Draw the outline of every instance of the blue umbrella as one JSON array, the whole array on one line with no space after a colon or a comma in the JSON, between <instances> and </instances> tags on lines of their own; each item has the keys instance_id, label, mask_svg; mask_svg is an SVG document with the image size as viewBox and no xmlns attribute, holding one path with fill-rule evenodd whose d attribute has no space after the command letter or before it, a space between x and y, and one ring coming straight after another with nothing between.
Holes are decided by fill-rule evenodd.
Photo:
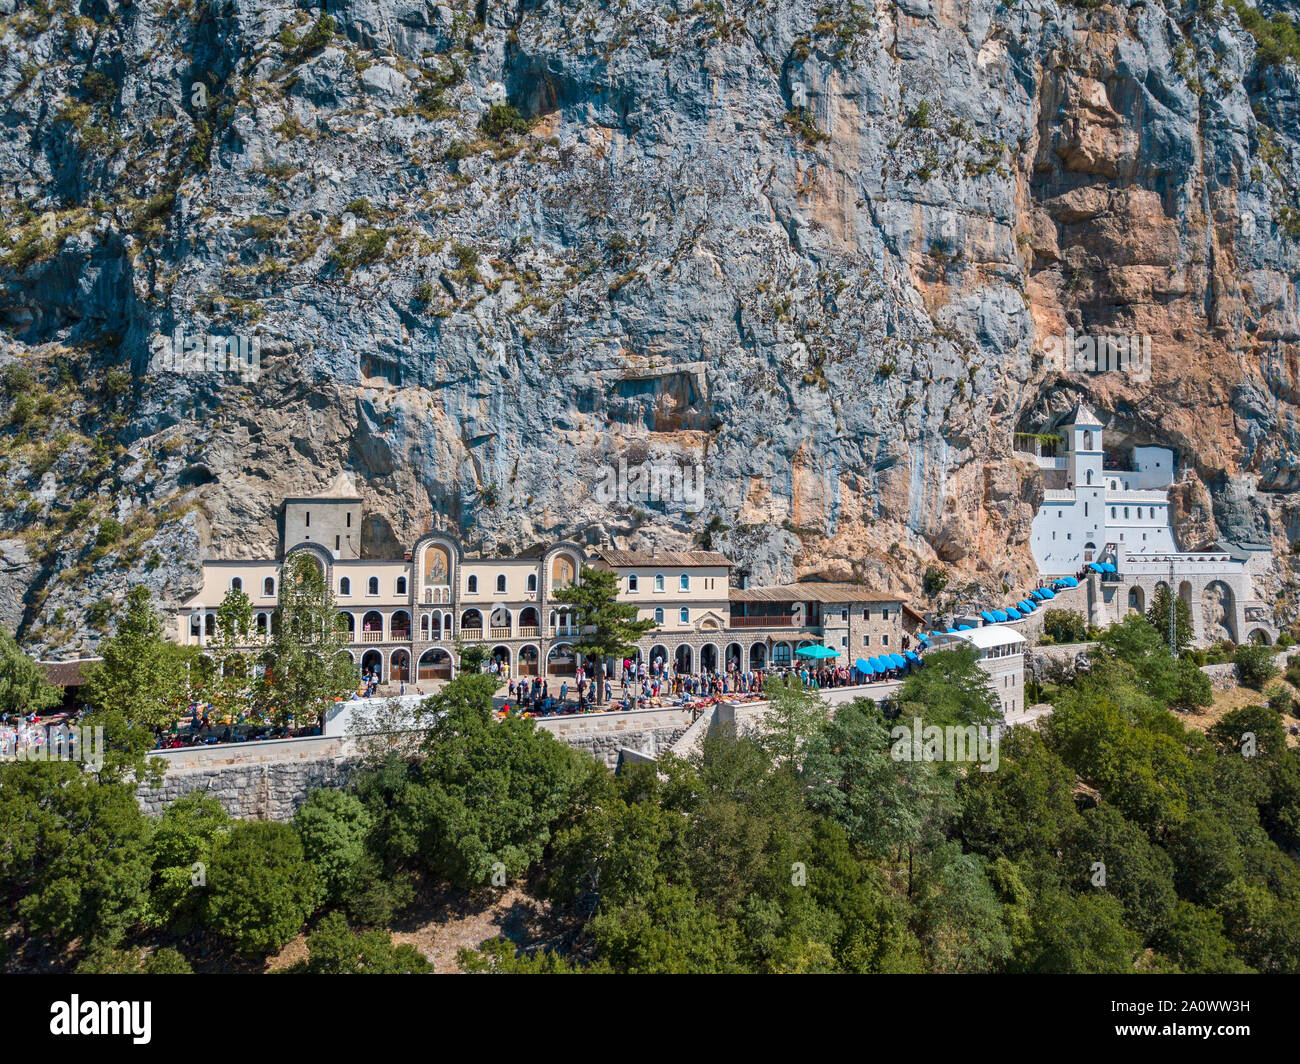
<instances>
[{"instance_id":1,"label":"blue umbrella","mask_svg":"<svg viewBox=\"0 0 1300 1064\"><path fill-rule=\"evenodd\" d=\"M1021 619L1022 616L1019 610L1012 606L1008 606L1006 609L1007 617L1012 620L1017 619Z\"/></svg>"},{"instance_id":2,"label":"blue umbrella","mask_svg":"<svg viewBox=\"0 0 1300 1064\"><path fill-rule=\"evenodd\" d=\"M921 657L913 651L909 650L904 652L904 658L913 664L921 664Z\"/></svg>"},{"instance_id":3,"label":"blue umbrella","mask_svg":"<svg viewBox=\"0 0 1300 1064\"><path fill-rule=\"evenodd\" d=\"M890 653L889 657L892 667L899 669L906 668L907 663L904 658L899 655Z\"/></svg>"},{"instance_id":4,"label":"blue umbrella","mask_svg":"<svg viewBox=\"0 0 1300 1064\"><path fill-rule=\"evenodd\" d=\"M858 671L864 674L874 674L875 670L866 659L860 659L855 660L854 666Z\"/></svg>"}]
</instances>

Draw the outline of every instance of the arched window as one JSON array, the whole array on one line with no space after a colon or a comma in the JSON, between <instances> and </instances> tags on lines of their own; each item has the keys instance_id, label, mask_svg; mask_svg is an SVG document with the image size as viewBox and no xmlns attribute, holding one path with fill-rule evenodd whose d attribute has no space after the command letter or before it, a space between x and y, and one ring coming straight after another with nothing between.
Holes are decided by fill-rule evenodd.
<instances>
[{"instance_id":1,"label":"arched window","mask_svg":"<svg viewBox=\"0 0 1300 1064\"><path fill-rule=\"evenodd\" d=\"M342 596L351 596L350 578L344 577L340 579L339 594Z\"/></svg>"},{"instance_id":2,"label":"arched window","mask_svg":"<svg viewBox=\"0 0 1300 1064\"><path fill-rule=\"evenodd\" d=\"M496 593L505 593L507 589L507 578L505 574L498 574L496 578Z\"/></svg>"},{"instance_id":3,"label":"arched window","mask_svg":"<svg viewBox=\"0 0 1300 1064\"><path fill-rule=\"evenodd\" d=\"M688 574L682 573L679 578L679 589L682 591L690 591L690 578Z\"/></svg>"},{"instance_id":4,"label":"arched window","mask_svg":"<svg viewBox=\"0 0 1300 1064\"><path fill-rule=\"evenodd\" d=\"M1089 468L1086 472L1086 483L1091 485L1093 480L1093 471Z\"/></svg>"},{"instance_id":5,"label":"arched window","mask_svg":"<svg viewBox=\"0 0 1300 1064\"><path fill-rule=\"evenodd\" d=\"M275 593L275 581L273 577L268 577L264 579L263 592L264 597L273 597Z\"/></svg>"},{"instance_id":6,"label":"arched window","mask_svg":"<svg viewBox=\"0 0 1300 1064\"><path fill-rule=\"evenodd\" d=\"M469 575L467 582L467 591L470 593L477 593L478 589L478 579L476 575Z\"/></svg>"},{"instance_id":7,"label":"arched window","mask_svg":"<svg viewBox=\"0 0 1300 1064\"><path fill-rule=\"evenodd\" d=\"M1085 451L1091 451L1093 448L1093 434L1091 430L1085 430L1083 445Z\"/></svg>"},{"instance_id":8,"label":"arched window","mask_svg":"<svg viewBox=\"0 0 1300 1064\"><path fill-rule=\"evenodd\" d=\"M527 578L527 591L531 593L535 593L537 589L537 577L536 573L530 573Z\"/></svg>"},{"instance_id":9,"label":"arched window","mask_svg":"<svg viewBox=\"0 0 1300 1064\"><path fill-rule=\"evenodd\" d=\"M689 608L682 607L679 614L681 623L685 624L689 623L689 615L690 613Z\"/></svg>"},{"instance_id":10,"label":"arched window","mask_svg":"<svg viewBox=\"0 0 1300 1064\"><path fill-rule=\"evenodd\" d=\"M368 579L367 586L367 595L379 595L379 580L377 576L372 576Z\"/></svg>"},{"instance_id":11,"label":"arched window","mask_svg":"<svg viewBox=\"0 0 1300 1064\"><path fill-rule=\"evenodd\" d=\"M407 578L404 576L400 576L396 578L395 587L395 593L400 596L403 596L407 594Z\"/></svg>"},{"instance_id":12,"label":"arched window","mask_svg":"<svg viewBox=\"0 0 1300 1064\"><path fill-rule=\"evenodd\" d=\"M663 574L656 574L654 579L655 583L654 588L655 592L663 592L665 589L665 579Z\"/></svg>"},{"instance_id":13,"label":"arched window","mask_svg":"<svg viewBox=\"0 0 1300 1064\"><path fill-rule=\"evenodd\" d=\"M628 579L628 593L637 593L639 583L637 574L629 574Z\"/></svg>"},{"instance_id":14,"label":"arched window","mask_svg":"<svg viewBox=\"0 0 1300 1064\"><path fill-rule=\"evenodd\" d=\"M1128 520L1130 516L1130 511L1129 507L1124 507L1124 513L1125 519Z\"/></svg>"},{"instance_id":15,"label":"arched window","mask_svg":"<svg viewBox=\"0 0 1300 1064\"><path fill-rule=\"evenodd\" d=\"M242 579L238 577L233 577L230 582L230 586L231 590L242 591Z\"/></svg>"},{"instance_id":16,"label":"arched window","mask_svg":"<svg viewBox=\"0 0 1300 1064\"><path fill-rule=\"evenodd\" d=\"M663 624L664 620L664 609L661 607L656 607L654 611L654 619L657 624Z\"/></svg>"}]
</instances>

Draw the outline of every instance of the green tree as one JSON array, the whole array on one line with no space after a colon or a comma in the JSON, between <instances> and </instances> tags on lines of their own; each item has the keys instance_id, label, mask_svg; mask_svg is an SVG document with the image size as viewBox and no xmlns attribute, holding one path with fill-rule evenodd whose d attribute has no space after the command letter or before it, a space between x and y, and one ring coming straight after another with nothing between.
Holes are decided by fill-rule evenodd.
<instances>
[{"instance_id":1,"label":"green tree","mask_svg":"<svg viewBox=\"0 0 1300 1064\"><path fill-rule=\"evenodd\" d=\"M607 693L602 677L603 663L610 658L618 659L634 653L639 638L656 627L654 620L637 620L638 610L636 606L617 602L617 573L583 566L578 581L556 591L553 596L556 601L574 607L574 618L580 632L573 649L595 664L594 677L598 705L603 703Z\"/></svg>"},{"instance_id":2,"label":"green tree","mask_svg":"<svg viewBox=\"0 0 1300 1064\"><path fill-rule=\"evenodd\" d=\"M1104 804L1084 811L1063 845L1062 862L1064 881L1081 889L1090 887L1096 863L1105 866L1105 886L1099 888L1116 897L1124 908L1126 925L1142 934L1147 943L1153 943L1168 928L1176 900L1173 863L1164 851L1153 845L1140 827L1128 821L1112 806Z\"/></svg>"},{"instance_id":3,"label":"green tree","mask_svg":"<svg viewBox=\"0 0 1300 1064\"><path fill-rule=\"evenodd\" d=\"M1146 614L1146 619L1160 636L1167 649L1169 645L1169 614L1171 595L1169 587L1163 583L1157 586L1151 605ZM1175 606L1175 651L1179 656L1191 645L1193 634L1191 611L1189 605L1180 596L1173 599Z\"/></svg>"},{"instance_id":4,"label":"green tree","mask_svg":"<svg viewBox=\"0 0 1300 1064\"><path fill-rule=\"evenodd\" d=\"M1000 700L989 684L988 674L978 665L978 654L973 648L963 647L955 650L935 651L927 654L925 668L912 673L903 684L898 696L903 723L910 725L913 717L920 716L925 724L942 726L991 725L1002 721Z\"/></svg>"},{"instance_id":5,"label":"green tree","mask_svg":"<svg viewBox=\"0 0 1300 1064\"><path fill-rule=\"evenodd\" d=\"M239 823L216 844L207 874L206 921L216 932L227 937L241 953L261 956L276 951L289 941L319 904L322 890L318 876L306 859L298 833L291 825L262 821L247 821Z\"/></svg>"},{"instance_id":6,"label":"green tree","mask_svg":"<svg viewBox=\"0 0 1300 1064\"><path fill-rule=\"evenodd\" d=\"M268 668L255 687L255 701L262 715L280 724L321 723L331 703L355 689L357 669L345 649L347 634L320 565L309 553L297 552L286 563L281 580L279 605L273 619L272 644L264 659Z\"/></svg>"},{"instance_id":7,"label":"green tree","mask_svg":"<svg viewBox=\"0 0 1300 1064\"><path fill-rule=\"evenodd\" d=\"M1114 974L1131 972L1141 943L1139 936L1124 926L1122 908L1116 898L1095 892L1076 895L1048 889L1033 906L1027 936L1017 945L1017 966L1021 971L1033 973Z\"/></svg>"},{"instance_id":8,"label":"green tree","mask_svg":"<svg viewBox=\"0 0 1300 1064\"><path fill-rule=\"evenodd\" d=\"M86 949L110 948L147 913L151 824L138 807L132 784L98 779L74 762L0 764L0 894L10 915L60 945L79 938Z\"/></svg>"},{"instance_id":9,"label":"green tree","mask_svg":"<svg viewBox=\"0 0 1300 1064\"><path fill-rule=\"evenodd\" d=\"M150 885L151 923L166 926L175 933L187 934L201 918L207 871L215 843L230 830L232 821L219 802L211 796L196 792L184 796L167 806L156 823L150 847L151 881Z\"/></svg>"},{"instance_id":10,"label":"green tree","mask_svg":"<svg viewBox=\"0 0 1300 1064\"><path fill-rule=\"evenodd\" d=\"M1250 705L1228 712L1207 730L1207 736L1224 751L1272 760L1279 758L1286 752L1286 729L1277 713L1266 706Z\"/></svg>"},{"instance_id":11,"label":"green tree","mask_svg":"<svg viewBox=\"0 0 1300 1064\"><path fill-rule=\"evenodd\" d=\"M189 702L188 664L194 658L164 638L162 621L153 605L149 589L137 584L128 591L125 607L113 636L105 641L101 649L102 661L88 667L83 694L86 700L95 710L133 725L151 729L172 728Z\"/></svg>"},{"instance_id":12,"label":"green tree","mask_svg":"<svg viewBox=\"0 0 1300 1064\"><path fill-rule=\"evenodd\" d=\"M368 769L358 781L357 792L375 818L374 836L379 856L402 867L418 864L461 887L474 888L521 876L542 857L556 825L595 764L534 726L532 719L511 716L496 722L491 708L496 681L490 675L462 675L422 704L422 722L428 724L422 758L405 764L394 759Z\"/></svg>"},{"instance_id":13,"label":"green tree","mask_svg":"<svg viewBox=\"0 0 1300 1064\"><path fill-rule=\"evenodd\" d=\"M307 938L308 959L304 966L306 972L313 974L382 974L424 974L432 972L432 966L416 947L408 944L394 945L390 932L384 930L352 931L341 913L331 912L322 918L316 928Z\"/></svg>"},{"instance_id":14,"label":"green tree","mask_svg":"<svg viewBox=\"0 0 1300 1064\"><path fill-rule=\"evenodd\" d=\"M739 930L733 921L719 919L710 907L700 904L689 887L662 885L626 904L597 914L587 927L602 961L614 972L630 974L695 974L732 972L738 970Z\"/></svg>"},{"instance_id":15,"label":"green tree","mask_svg":"<svg viewBox=\"0 0 1300 1064\"><path fill-rule=\"evenodd\" d=\"M0 628L0 715L22 716L33 713L39 714L58 705L63 700L60 690L47 682L43 672L33 659L24 653L9 633Z\"/></svg>"},{"instance_id":16,"label":"green tree","mask_svg":"<svg viewBox=\"0 0 1300 1064\"><path fill-rule=\"evenodd\" d=\"M316 870L325 888L327 899L335 901L343 900L361 868L366 855L366 839L374 820L359 798L350 793L322 787L311 792L295 818L307 858Z\"/></svg>"},{"instance_id":17,"label":"green tree","mask_svg":"<svg viewBox=\"0 0 1300 1064\"><path fill-rule=\"evenodd\" d=\"M242 589L231 588L227 592L216 614L215 638L207 649L213 660L213 668L204 692L218 716L237 717L239 713L247 709L250 703L252 681L250 665L245 649L252 640L253 612L251 600Z\"/></svg>"},{"instance_id":18,"label":"green tree","mask_svg":"<svg viewBox=\"0 0 1300 1064\"><path fill-rule=\"evenodd\" d=\"M1239 682L1243 685L1261 691L1266 683L1274 677L1278 671L1271 648L1258 644L1243 644L1234 650L1233 661L1236 666Z\"/></svg>"},{"instance_id":19,"label":"green tree","mask_svg":"<svg viewBox=\"0 0 1300 1064\"><path fill-rule=\"evenodd\" d=\"M1045 610L1043 617L1043 632L1051 637L1054 643L1062 644L1082 642L1086 636L1084 620L1080 615L1072 611L1059 608Z\"/></svg>"},{"instance_id":20,"label":"green tree","mask_svg":"<svg viewBox=\"0 0 1300 1064\"><path fill-rule=\"evenodd\" d=\"M771 676L764 682L763 693L769 704L757 737L759 743L775 762L798 768L808 742L822 730L829 718L829 707L816 691L807 688L794 676L781 677Z\"/></svg>"},{"instance_id":21,"label":"green tree","mask_svg":"<svg viewBox=\"0 0 1300 1064\"><path fill-rule=\"evenodd\" d=\"M843 827L851 841L865 853L881 856L924 845L927 839L933 840L947 822L955 803L954 774L941 772L937 763L897 760L891 754L893 742L890 728L873 701L860 698L839 708L833 720L810 742L804 764L804 776L809 788L807 798L810 808L832 818Z\"/></svg>"}]
</instances>

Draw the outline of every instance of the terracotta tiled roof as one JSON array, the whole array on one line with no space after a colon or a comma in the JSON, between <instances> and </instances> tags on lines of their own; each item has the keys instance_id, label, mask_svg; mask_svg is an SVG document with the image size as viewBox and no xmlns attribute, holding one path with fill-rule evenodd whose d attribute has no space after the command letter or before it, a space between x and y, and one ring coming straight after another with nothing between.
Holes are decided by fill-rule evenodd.
<instances>
[{"instance_id":1,"label":"terracotta tiled roof","mask_svg":"<svg viewBox=\"0 0 1300 1064\"><path fill-rule=\"evenodd\" d=\"M103 660L101 657L58 662L37 662L49 683L61 687L76 687L84 683L84 675L85 667Z\"/></svg>"}]
</instances>

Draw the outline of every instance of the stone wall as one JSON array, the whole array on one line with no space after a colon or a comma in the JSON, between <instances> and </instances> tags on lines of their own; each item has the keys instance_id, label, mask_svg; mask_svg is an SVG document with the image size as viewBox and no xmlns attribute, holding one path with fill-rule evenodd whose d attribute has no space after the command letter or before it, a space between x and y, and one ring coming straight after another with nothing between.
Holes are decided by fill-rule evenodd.
<instances>
[{"instance_id":1,"label":"stone wall","mask_svg":"<svg viewBox=\"0 0 1300 1064\"><path fill-rule=\"evenodd\" d=\"M188 793L203 792L216 797L233 817L288 821L314 788L344 786L362 759L353 738L319 737L161 751L157 754L168 766L159 788L139 787L136 797L145 813L158 816L167 805ZM657 758L683 736L693 719L691 713L678 709L649 710L578 715L537 720L538 726L574 748L585 752L615 769L623 749Z\"/></svg>"}]
</instances>

